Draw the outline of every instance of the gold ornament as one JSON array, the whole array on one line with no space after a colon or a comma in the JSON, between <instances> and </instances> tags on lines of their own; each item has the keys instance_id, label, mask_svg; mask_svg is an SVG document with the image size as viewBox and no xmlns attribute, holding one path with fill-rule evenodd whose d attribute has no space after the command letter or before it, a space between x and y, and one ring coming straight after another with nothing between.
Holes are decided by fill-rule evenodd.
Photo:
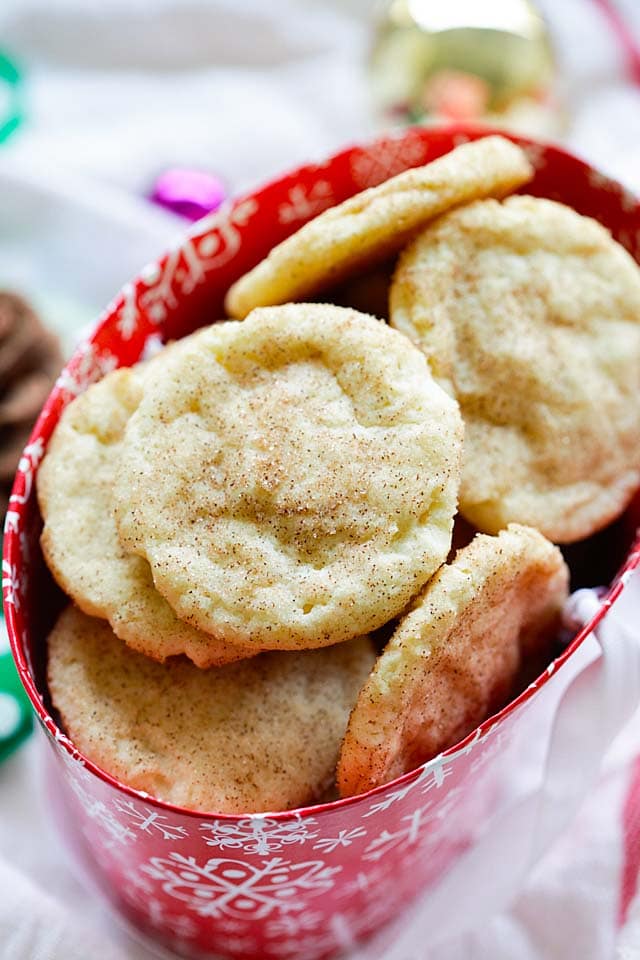
<instances>
[{"instance_id":1,"label":"gold ornament","mask_svg":"<svg viewBox=\"0 0 640 960\"><path fill-rule=\"evenodd\" d=\"M376 104L386 122L483 122L537 135L553 135L561 131L562 115L553 93L556 68L548 30L540 13L529 0L391 0L378 27L371 59L371 81Z\"/></svg>"}]
</instances>

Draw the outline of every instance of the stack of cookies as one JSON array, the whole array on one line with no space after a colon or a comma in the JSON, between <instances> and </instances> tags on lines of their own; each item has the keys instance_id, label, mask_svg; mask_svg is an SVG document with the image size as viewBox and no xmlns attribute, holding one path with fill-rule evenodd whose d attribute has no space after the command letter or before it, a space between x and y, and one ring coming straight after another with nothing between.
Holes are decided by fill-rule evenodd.
<instances>
[{"instance_id":1,"label":"stack of cookies","mask_svg":"<svg viewBox=\"0 0 640 960\"><path fill-rule=\"evenodd\" d=\"M49 637L49 690L65 728L83 754L132 787L197 810L234 813L285 809L370 789L413 768L458 741L511 697L524 662L548 654L568 591L568 572L557 545L588 537L622 513L640 483L640 270L600 225L557 203L524 196L502 198L531 179L532 171L522 150L500 137L486 137L352 198L308 223L229 290L226 306L231 317L168 346L150 362L111 373L65 408L37 477L45 555L53 575L72 600ZM354 278L362 290L376 263L398 256L389 296L389 323L347 307L319 302L336 283Z\"/></svg>"}]
</instances>

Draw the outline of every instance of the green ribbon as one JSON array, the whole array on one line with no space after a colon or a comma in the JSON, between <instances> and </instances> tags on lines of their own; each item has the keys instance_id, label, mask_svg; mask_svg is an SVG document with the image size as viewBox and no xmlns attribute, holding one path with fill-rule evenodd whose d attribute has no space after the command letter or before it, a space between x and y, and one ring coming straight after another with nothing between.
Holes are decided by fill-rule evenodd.
<instances>
[{"instance_id":1,"label":"green ribbon","mask_svg":"<svg viewBox=\"0 0 640 960\"><path fill-rule=\"evenodd\" d=\"M0 83L8 93L7 106L4 115L0 115L0 144L6 141L16 130L20 125L23 119L22 80L21 73L17 66L7 55L0 52Z\"/></svg>"}]
</instances>

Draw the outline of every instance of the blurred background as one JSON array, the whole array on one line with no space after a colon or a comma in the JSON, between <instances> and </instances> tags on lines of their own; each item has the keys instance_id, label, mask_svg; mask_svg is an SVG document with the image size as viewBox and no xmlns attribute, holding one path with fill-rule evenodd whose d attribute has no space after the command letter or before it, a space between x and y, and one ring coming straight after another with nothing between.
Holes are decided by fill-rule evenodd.
<instances>
[{"instance_id":1,"label":"blurred background","mask_svg":"<svg viewBox=\"0 0 640 960\"><path fill-rule=\"evenodd\" d=\"M640 13L636 0L445 0L240 0L2 0L0 7L0 284L27 293L51 326L63 334L65 351L77 327L89 322L140 265L161 250L183 226L177 215L147 201L160 174L178 166L217 177L219 190L233 196L284 170L394 125L443 119L488 119L566 143L632 187L640 189ZM206 193L207 186L190 184L189 189Z\"/></svg>"},{"instance_id":2,"label":"blurred background","mask_svg":"<svg viewBox=\"0 0 640 960\"><path fill-rule=\"evenodd\" d=\"M188 222L282 171L388 129L414 123L481 121L564 143L640 193L640 6L636 0L447 0L259 0L0 0L0 518L22 446L63 358L122 285L184 232ZM34 883L85 904L88 918L97 908L60 864L60 853L38 817L29 748L0 767L0 954L3 958L3 920L36 893L48 931L64 940L62 915ZM0 616L0 763L23 742L32 724L10 661ZM603 956L584 898L576 918L585 931L584 958ZM562 873L545 910L561 901ZM75 956L70 942L59 956ZM24 874L6 872L17 864Z\"/></svg>"}]
</instances>

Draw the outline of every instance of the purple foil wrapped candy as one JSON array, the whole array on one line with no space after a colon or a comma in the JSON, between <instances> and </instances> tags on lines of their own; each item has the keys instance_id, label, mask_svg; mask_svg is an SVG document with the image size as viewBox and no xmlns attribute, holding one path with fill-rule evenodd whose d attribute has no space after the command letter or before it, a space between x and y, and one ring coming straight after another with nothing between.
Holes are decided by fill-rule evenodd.
<instances>
[{"instance_id":1,"label":"purple foil wrapped candy","mask_svg":"<svg viewBox=\"0 0 640 960\"><path fill-rule=\"evenodd\" d=\"M225 189L220 179L208 172L181 168L171 168L157 178L150 196L152 201L191 221L195 221L216 210L226 198Z\"/></svg>"}]
</instances>

